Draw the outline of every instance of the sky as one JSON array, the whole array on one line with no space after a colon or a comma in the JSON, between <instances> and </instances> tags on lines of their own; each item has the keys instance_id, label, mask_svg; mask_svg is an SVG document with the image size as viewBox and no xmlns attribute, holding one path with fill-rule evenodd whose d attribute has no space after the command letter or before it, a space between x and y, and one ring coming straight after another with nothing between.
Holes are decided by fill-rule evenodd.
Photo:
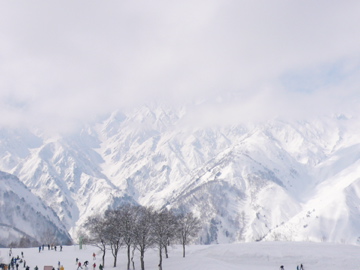
<instances>
[{"instance_id":1,"label":"sky","mask_svg":"<svg viewBox=\"0 0 360 270\"><path fill-rule=\"evenodd\" d=\"M335 0L303 1L198 0L170 1L161 0L149 1L68 1L16 1L0 1L0 121L0 126L28 126L69 128L114 110L126 110L149 103L163 104L167 106L181 106L185 104L195 104L197 111L206 118L214 114L213 121L265 120L276 117L303 118L319 115L340 113L359 115L360 85L360 2L356 0L340 1Z\"/></svg>"}]
</instances>

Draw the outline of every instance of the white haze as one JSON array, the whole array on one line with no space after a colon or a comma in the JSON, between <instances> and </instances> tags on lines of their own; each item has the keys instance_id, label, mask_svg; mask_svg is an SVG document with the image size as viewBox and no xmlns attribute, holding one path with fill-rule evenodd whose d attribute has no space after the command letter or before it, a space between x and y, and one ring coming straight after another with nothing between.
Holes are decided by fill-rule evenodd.
<instances>
[{"instance_id":1,"label":"white haze","mask_svg":"<svg viewBox=\"0 0 360 270\"><path fill-rule=\"evenodd\" d=\"M79 124L116 109L126 109L152 102L175 106L186 104L198 104L193 111L199 112L194 122L229 123L278 117L305 118L315 115L338 113L358 114L360 66L360 3L356 1L224 1L197 1L139 1L133 2L101 1L29 1L25 2L5 1L0 4L0 125L10 126L24 125L70 130Z\"/></svg>"}]
</instances>

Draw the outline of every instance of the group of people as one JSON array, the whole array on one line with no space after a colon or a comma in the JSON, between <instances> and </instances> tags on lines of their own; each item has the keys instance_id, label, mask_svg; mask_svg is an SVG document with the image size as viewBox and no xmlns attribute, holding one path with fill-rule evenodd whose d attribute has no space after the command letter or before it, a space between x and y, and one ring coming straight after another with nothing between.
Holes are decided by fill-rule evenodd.
<instances>
[{"instance_id":1,"label":"group of people","mask_svg":"<svg viewBox=\"0 0 360 270\"><path fill-rule=\"evenodd\" d=\"M10 248L9 251L9 255L10 261L9 265L6 265L6 268L3 270L19 270L19 267L22 263L25 270L30 270L30 268L26 263L26 261L24 257L24 253L22 251L21 254L21 258L18 254L16 257L12 257L13 253L12 248ZM50 249L56 251L57 249L56 245L47 245L49 251ZM58 266L57 270L64 270L64 268L58 261ZM40 247L39 245L39 252L44 251L45 247L45 245L41 245ZM35 265L34 270L39 270L38 266L36 266ZM62 245L60 245L60 251L62 251ZM55 268L52 268L52 270L55 270Z\"/></svg>"},{"instance_id":2,"label":"group of people","mask_svg":"<svg viewBox=\"0 0 360 270\"><path fill-rule=\"evenodd\" d=\"M57 251L57 246L55 245L51 245L49 243L47 246L49 251L50 249L53 250ZM41 251L44 251L45 247L44 243L43 245L40 245L38 249L40 254ZM60 251L62 251L62 247L63 249L62 245L58 246L60 247Z\"/></svg>"},{"instance_id":3,"label":"group of people","mask_svg":"<svg viewBox=\"0 0 360 270\"><path fill-rule=\"evenodd\" d=\"M30 268L26 263L23 252L21 252L21 258L19 255L15 256L13 256L13 252L11 247L9 250L9 257L10 263L6 266L4 270L19 270L19 265L23 265L24 270L30 270ZM90 261L85 261L82 265L78 258L76 258L76 260L77 270L84 269L84 270L88 270L89 262ZM57 250L57 246L56 245L52 245L48 244L50 245L43 245L39 246L39 252L44 251L46 246L48 247L48 250ZM96 256L95 251L92 255L93 262L92 266L92 270L96 270ZM57 270L64 270L64 268L62 264L61 266L60 261L58 263ZM104 268L102 264L98 266L99 270L103 270ZM38 266L35 266L34 270L39 270ZM60 245L60 251L62 251L62 245ZM54 266L51 270L55 270Z\"/></svg>"},{"instance_id":4,"label":"group of people","mask_svg":"<svg viewBox=\"0 0 360 270\"><path fill-rule=\"evenodd\" d=\"M76 265L78 266L77 269L78 270L83 269L83 267L81 266L84 266L85 270L89 270L88 269L89 262L87 260L82 264L81 263L77 257L76 260ZM96 270L96 263L95 261L92 265L93 269L94 270ZM94 262L96 259L96 254L94 253L92 254L93 260ZM100 263L99 268L99 270L103 270L103 267Z\"/></svg>"},{"instance_id":5,"label":"group of people","mask_svg":"<svg viewBox=\"0 0 360 270\"><path fill-rule=\"evenodd\" d=\"M21 252L21 258L18 254L16 257L14 257L12 252L12 248L9 249L9 254L10 262L5 269L6 270L18 270L20 265L23 265L23 268L25 268L25 270L30 270L30 268L27 264L26 266L26 262L24 258L24 254L25 253Z\"/></svg>"},{"instance_id":6,"label":"group of people","mask_svg":"<svg viewBox=\"0 0 360 270\"><path fill-rule=\"evenodd\" d=\"M304 270L303 264L300 264L299 266L298 264L296 270ZM285 270L284 266L282 264L280 267L280 270Z\"/></svg>"}]
</instances>

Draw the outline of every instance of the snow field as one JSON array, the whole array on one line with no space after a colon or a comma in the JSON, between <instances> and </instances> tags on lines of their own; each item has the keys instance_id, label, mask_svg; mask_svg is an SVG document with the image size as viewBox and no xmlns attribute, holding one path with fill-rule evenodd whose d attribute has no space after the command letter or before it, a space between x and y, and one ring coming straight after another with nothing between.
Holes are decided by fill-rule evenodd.
<instances>
[{"instance_id":1,"label":"snow field","mask_svg":"<svg viewBox=\"0 0 360 270\"><path fill-rule=\"evenodd\" d=\"M182 250L181 246L175 246L170 248L169 258L163 260L163 270L217 270L221 269L232 270L262 270L279 269L280 265L284 265L285 270L295 270L297 265L303 264L306 270L338 270L343 269L352 270L359 269L360 265L360 246L325 243L293 242L257 242L255 243L227 244L211 245L196 245L188 246L186 258L182 258ZM92 256L93 251L97 254L96 259L97 270L101 260L101 253L98 248L91 246L84 246L81 251L78 246L63 246L63 252L46 249L39 253L37 248L33 248L13 249L13 256L21 255L22 250L24 253L24 257L31 270L37 265L42 270L45 265L52 265L56 270L59 260L66 270L76 270L77 266L75 262L76 258L79 258L80 262L89 261L89 270L92 270L92 265L94 262ZM109 249L107 252L105 262L105 269L126 269L126 256L125 251L123 248L118 257L118 264L116 268L113 267L113 258ZM155 248L154 250L148 250L145 255L145 270L158 270L158 252ZM9 258L8 253L9 249L3 248L0 251L0 257L8 263ZM137 252L134 257L136 270L140 270L139 257ZM21 264L18 270L23 270L23 265Z\"/></svg>"}]
</instances>

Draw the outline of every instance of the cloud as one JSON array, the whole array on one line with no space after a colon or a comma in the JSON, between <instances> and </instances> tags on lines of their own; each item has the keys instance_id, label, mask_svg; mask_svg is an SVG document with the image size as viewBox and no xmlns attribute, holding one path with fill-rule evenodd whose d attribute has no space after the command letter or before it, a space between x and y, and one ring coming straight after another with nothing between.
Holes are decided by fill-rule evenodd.
<instances>
[{"instance_id":1,"label":"cloud","mask_svg":"<svg viewBox=\"0 0 360 270\"><path fill-rule=\"evenodd\" d=\"M360 34L359 23L360 2L356 1L213 1L158 1L67 1L55 2L43 1L20 3L13 1L0 3L0 109L3 116L1 124L10 124L53 126L69 128L111 110L129 108L153 101L175 105L201 100L206 102L199 108L205 116L214 111L220 123L225 119L233 119L230 115L245 115L249 119L259 119L280 115L297 117L352 109L357 110L353 100L359 100Z\"/></svg>"}]
</instances>

